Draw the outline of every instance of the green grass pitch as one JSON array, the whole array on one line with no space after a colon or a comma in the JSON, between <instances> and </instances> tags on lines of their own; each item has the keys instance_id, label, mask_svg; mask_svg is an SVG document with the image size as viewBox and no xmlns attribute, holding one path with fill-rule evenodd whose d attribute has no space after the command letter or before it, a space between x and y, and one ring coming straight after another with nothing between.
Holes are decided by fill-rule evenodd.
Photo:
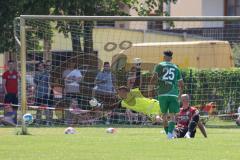
<instances>
[{"instance_id":1,"label":"green grass pitch","mask_svg":"<svg viewBox=\"0 0 240 160\"><path fill-rule=\"evenodd\" d=\"M90 127L76 128L78 133L74 135L67 135L63 134L64 128L28 128L32 135L22 136L14 134L15 129L11 128L0 128L0 159L3 160L157 160L161 159L166 160L238 160L240 156L239 148L240 148L240 128L207 128L208 138L203 138L198 129L195 139L178 139L168 140L165 134L162 133L162 128L117 128L117 133L113 134L106 133L106 127Z\"/></svg>"}]
</instances>

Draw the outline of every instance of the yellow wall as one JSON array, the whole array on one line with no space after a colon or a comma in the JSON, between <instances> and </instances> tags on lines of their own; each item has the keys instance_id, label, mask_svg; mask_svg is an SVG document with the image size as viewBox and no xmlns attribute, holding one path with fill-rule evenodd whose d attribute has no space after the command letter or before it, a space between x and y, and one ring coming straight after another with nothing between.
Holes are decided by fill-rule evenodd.
<instances>
[{"instance_id":1,"label":"yellow wall","mask_svg":"<svg viewBox=\"0 0 240 160\"><path fill-rule=\"evenodd\" d=\"M121 53L126 55L128 64L132 63L132 59L137 57L142 59L143 67L144 70L152 70L154 65L158 63L163 60L163 51L170 50L174 52L173 58L173 62L182 68L186 68L190 67L197 68L227 68L234 67L231 48L228 42L224 41L198 41L194 42L184 42L162 43L148 43L136 44L132 47L125 51Z\"/></svg>"},{"instance_id":2,"label":"yellow wall","mask_svg":"<svg viewBox=\"0 0 240 160\"><path fill-rule=\"evenodd\" d=\"M4 54L1 54L0 52L0 66L3 66L4 64Z\"/></svg>"},{"instance_id":3,"label":"yellow wall","mask_svg":"<svg viewBox=\"0 0 240 160\"><path fill-rule=\"evenodd\" d=\"M0 74L2 74L4 70L3 69L2 67L5 65L5 58L3 53L0 53Z\"/></svg>"},{"instance_id":4,"label":"yellow wall","mask_svg":"<svg viewBox=\"0 0 240 160\"><path fill-rule=\"evenodd\" d=\"M99 58L103 61L109 61L111 62L113 56L118 53L122 51L119 49L119 45L121 42L126 40L132 42L134 45L134 43L153 42L176 42L188 40L189 39L184 39L183 35L179 34L180 35L174 34L169 34L162 32L154 32L156 33L151 32L147 32L132 30L128 30L112 28L97 28L93 30L93 35L94 49L98 51L99 53ZM108 51L104 50L104 46L109 42L113 42L117 44L118 45L116 49L112 51ZM192 41L195 38L191 38Z\"/></svg>"},{"instance_id":5,"label":"yellow wall","mask_svg":"<svg viewBox=\"0 0 240 160\"><path fill-rule=\"evenodd\" d=\"M52 39L52 44L51 49L55 51L70 51L72 50L72 46L70 34L69 33L67 39L62 33L58 33L58 31L57 30L53 30L53 33L54 35Z\"/></svg>"},{"instance_id":6,"label":"yellow wall","mask_svg":"<svg viewBox=\"0 0 240 160\"><path fill-rule=\"evenodd\" d=\"M186 37L185 38L183 34L177 34L162 32L145 32L141 30L132 30L113 28L94 28L93 31L93 40L94 50L97 50L98 52L99 57L101 61L107 61L111 62L114 55L118 54L123 50L119 48L120 43L124 41L128 41L132 43L133 44L140 43L161 42L176 42L191 41L195 41L201 39L201 37ZM52 50L57 51L62 51L66 50L71 51L72 49L71 39L70 34L69 34L68 38L64 37L61 33L54 32L54 36L52 40ZM114 43L118 46L115 47L117 48L112 51L105 51L104 46L109 43ZM147 48L148 52L158 52L154 50L157 48ZM137 51L139 55L141 51ZM192 50L189 47L188 50Z\"/></svg>"}]
</instances>

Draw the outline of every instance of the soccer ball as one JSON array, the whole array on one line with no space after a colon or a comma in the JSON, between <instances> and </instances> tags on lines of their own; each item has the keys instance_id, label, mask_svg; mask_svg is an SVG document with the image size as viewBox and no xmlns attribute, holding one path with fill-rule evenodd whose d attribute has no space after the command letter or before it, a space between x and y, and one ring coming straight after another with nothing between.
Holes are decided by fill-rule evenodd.
<instances>
[{"instance_id":1,"label":"soccer ball","mask_svg":"<svg viewBox=\"0 0 240 160\"><path fill-rule=\"evenodd\" d=\"M107 128L106 132L109 133L113 133L111 134L116 133L117 130L114 128Z\"/></svg>"},{"instance_id":2,"label":"soccer ball","mask_svg":"<svg viewBox=\"0 0 240 160\"><path fill-rule=\"evenodd\" d=\"M101 103L98 103L97 99L94 98L90 100L89 103L92 107L100 107L101 105Z\"/></svg>"},{"instance_id":3,"label":"soccer ball","mask_svg":"<svg viewBox=\"0 0 240 160\"><path fill-rule=\"evenodd\" d=\"M69 127L65 129L64 132L66 134L76 134L76 130L72 127Z\"/></svg>"},{"instance_id":4,"label":"soccer ball","mask_svg":"<svg viewBox=\"0 0 240 160\"><path fill-rule=\"evenodd\" d=\"M33 116L29 113L27 113L23 115L23 121L25 124L29 124L33 123Z\"/></svg>"}]
</instances>

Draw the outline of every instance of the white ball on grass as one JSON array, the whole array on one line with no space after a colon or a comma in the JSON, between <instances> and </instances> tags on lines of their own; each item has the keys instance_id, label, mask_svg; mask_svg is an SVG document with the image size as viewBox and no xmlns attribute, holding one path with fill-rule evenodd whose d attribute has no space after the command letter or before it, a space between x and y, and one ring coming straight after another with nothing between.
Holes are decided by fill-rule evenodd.
<instances>
[{"instance_id":1,"label":"white ball on grass","mask_svg":"<svg viewBox=\"0 0 240 160\"><path fill-rule=\"evenodd\" d=\"M23 121L25 124L29 124L33 123L33 116L29 113L27 113L23 115Z\"/></svg>"},{"instance_id":2,"label":"white ball on grass","mask_svg":"<svg viewBox=\"0 0 240 160\"><path fill-rule=\"evenodd\" d=\"M107 128L106 131L108 133L113 133L111 134L116 133L117 129L116 131L116 128Z\"/></svg>"},{"instance_id":3,"label":"white ball on grass","mask_svg":"<svg viewBox=\"0 0 240 160\"><path fill-rule=\"evenodd\" d=\"M66 134L76 134L76 130L72 127L69 127L65 129L64 132Z\"/></svg>"}]
</instances>

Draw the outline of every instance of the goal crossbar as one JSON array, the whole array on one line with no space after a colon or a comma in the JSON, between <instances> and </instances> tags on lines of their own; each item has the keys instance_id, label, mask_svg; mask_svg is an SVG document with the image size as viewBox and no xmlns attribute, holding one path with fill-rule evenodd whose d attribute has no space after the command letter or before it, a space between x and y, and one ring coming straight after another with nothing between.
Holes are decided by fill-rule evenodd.
<instances>
[{"instance_id":1,"label":"goal crossbar","mask_svg":"<svg viewBox=\"0 0 240 160\"><path fill-rule=\"evenodd\" d=\"M240 20L240 16L174 16L170 17L164 16L68 16L40 15L21 15L20 18L27 19L33 19L42 20L40 19L49 20L81 20L90 21L88 20L95 21L140 21L157 21L155 20L162 21L238 21Z\"/></svg>"}]
</instances>

